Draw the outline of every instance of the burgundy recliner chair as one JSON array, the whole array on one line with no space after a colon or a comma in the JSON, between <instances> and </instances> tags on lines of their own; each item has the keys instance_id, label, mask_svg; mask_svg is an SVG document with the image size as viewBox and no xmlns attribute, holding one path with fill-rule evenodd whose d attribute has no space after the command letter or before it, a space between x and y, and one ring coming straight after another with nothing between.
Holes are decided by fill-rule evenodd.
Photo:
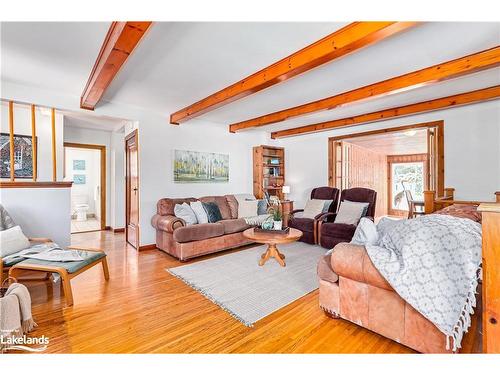
<instances>
[{"instance_id":1,"label":"burgundy recliner chair","mask_svg":"<svg viewBox=\"0 0 500 375\"><path fill-rule=\"evenodd\" d=\"M318 218L326 213L321 213L313 219L307 218L292 217L289 219L288 226L302 231L303 235L300 240L300 241L311 244L318 244L317 240L318 234L317 230L318 226ZM339 189L330 187L320 187L312 189L310 199L333 200L329 207L328 212L332 213L336 212L339 196ZM303 212L303 209L298 209L291 212L292 215L299 212Z\"/></svg>"},{"instance_id":2,"label":"burgundy recliner chair","mask_svg":"<svg viewBox=\"0 0 500 375\"><path fill-rule=\"evenodd\" d=\"M337 213L326 213L318 218L318 243L323 247L331 249L339 243L351 241L356 229L356 225L343 224L339 223L334 223ZM352 188L341 191L340 204L345 200L353 202L358 202L369 203L369 205L365 216L374 219L377 195L376 191L365 188Z\"/></svg>"}]
</instances>

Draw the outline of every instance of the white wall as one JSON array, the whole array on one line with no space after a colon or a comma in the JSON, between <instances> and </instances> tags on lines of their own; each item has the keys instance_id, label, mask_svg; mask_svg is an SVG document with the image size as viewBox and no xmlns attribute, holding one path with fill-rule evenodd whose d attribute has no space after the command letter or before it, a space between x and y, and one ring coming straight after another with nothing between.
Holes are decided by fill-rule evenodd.
<instances>
[{"instance_id":1,"label":"white wall","mask_svg":"<svg viewBox=\"0 0 500 375\"><path fill-rule=\"evenodd\" d=\"M52 164L52 139L51 116L42 114L39 108L35 113L37 141L37 157L38 181L52 181L53 177ZM29 106L14 104L14 134L23 135L31 136L31 111ZM57 177L58 181L61 181L63 176L63 115L56 113L56 155ZM9 133L9 118L8 103L2 102L0 106L0 132L5 133Z\"/></svg>"},{"instance_id":2,"label":"white wall","mask_svg":"<svg viewBox=\"0 0 500 375\"><path fill-rule=\"evenodd\" d=\"M83 203L88 204L89 208L86 214L94 214L99 219L101 215L100 208L100 194L96 194L96 189L100 184L100 150L73 148L68 147L65 151L66 164L65 162L66 171L64 181L74 181L73 175L86 175L85 184L77 184L73 183L71 190L71 213L73 213L75 208L75 204ZM73 164L74 160L81 160L85 161L85 170L73 170Z\"/></svg>"},{"instance_id":3,"label":"white wall","mask_svg":"<svg viewBox=\"0 0 500 375\"><path fill-rule=\"evenodd\" d=\"M33 189L23 188L6 188L0 190L0 202L7 210L16 224L20 225L24 233L29 237L46 237L50 238L61 246L68 246L70 243L70 236L71 224L69 212L70 212L70 188L37 188Z\"/></svg>"},{"instance_id":4,"label":"white wall","mask_svg":"<svg viewBox=\"0 0 500 375\"><path fill-rule=\"evenodd\" d=\"M328 161L327 138L336 134L343 134L385 127L392 127L427 121L445 120L445 182L447 186L456 187L457 198L470 199L494 200L493 192L500 189L500 100L471 106L398 119L351 128L286 139L273 142L262 132L248 132L229 134L226 126L210 124L197 120L178 126L169 125L168 116L176 107L159 114L130 105L122 105L104 102L95 110L95 114L128 119L138 122L140 157L140 207L141 245L155 243L154 231L149 222L156 209L156 202L163 197L179 197L248 192L252 190L252 158L251 147L260 144L277 144L286 147L287 182L291 187L291 198L297 201L295 207L301 207L306 201L311 188L327 184L327 165ZM230 182L226 184L174 184L172 176L172 149L184 149L230 153ZM56 106L68 110L79 111L79 97L68 96L58 92L6 82L2 82L2 96L10 99Z\"/></svg>"},{"instance_id":5,"label":"white wall","mask_svg":"<svg viewBox=\"0 0 500 375\"><path fill-rule=\"evenodd\" d=\"M291 187L290 199L296 200L296 208L303 207L308 198L312 188L318 186L324 186L328 184L328 137L383 128L387 128L438 120L444 120L445 126L445 186L454 187L457 199L493 201L495 197L494 192L500 190L500 100L489 102L386 121L303 136L280 139L277 143L286 148L287 176L287 182Z\"/></svg>"}]
</instances>

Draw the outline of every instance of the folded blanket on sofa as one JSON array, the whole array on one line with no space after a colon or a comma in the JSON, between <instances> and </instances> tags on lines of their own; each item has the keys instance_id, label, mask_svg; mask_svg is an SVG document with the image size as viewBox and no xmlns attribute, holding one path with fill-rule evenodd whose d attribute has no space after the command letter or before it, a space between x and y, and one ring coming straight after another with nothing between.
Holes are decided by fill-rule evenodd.
<instances>
[{"instance_id":1,"label":"folded blanket on sofa","mask_svg":"<svg viewBox=\"0 0 500 375\"><path fill-rule=\"evenodd\" d=\"M470 317L476 304L475 295L480 274L482 244L481 225L469 219L443 215L427 215L411 220L403 220L388 229L376 245L365 244L368 255L377 269L402 298L434 324L442 332L447 336L447 350L450 346L450 338L453 342L453 352L461 347L461 340L470 325Z\"/></svg>"}]
</instances>

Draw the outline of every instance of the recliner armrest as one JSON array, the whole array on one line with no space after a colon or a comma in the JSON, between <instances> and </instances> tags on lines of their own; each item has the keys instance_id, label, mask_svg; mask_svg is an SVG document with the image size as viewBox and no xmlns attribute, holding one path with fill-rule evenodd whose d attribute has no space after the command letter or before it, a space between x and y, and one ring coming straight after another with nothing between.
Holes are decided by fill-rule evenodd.
<instances>
[{"instance_id":1,"label":"recliner armrest","mask_svg":"<svg viewBox=\"0 0 500 375\"><path fill-rule=\"evenodd\" d=\"M291 215L295 214L301 212L305 211L303 210L305 209L294 209L296 210L293 210L288 214Z\"/></svg>"},{"instance_id":2,"label":"recliner armrest","mask_svg":"<svg viewBox=\"0 0 500 375\"><path fill-rule=\"evenodd\" d=\"M184 220L175 216L171 215L163 215L155 214L152 219L151 223L154 228L158 230L162 230L168 232L172 234L175 229L186 226L186 224Z\"/></svg>"},{"instance_id":3,"label":"recliner armrest","mask_svg":"<svg viewBox=\"0 0 500 375\"><path fill-rule=\"evenodd\" d=\"M320 221L333 221L335 218L337 214L338 213L327 212L319 214L315 218L315 220Z\"/></svg>"}]
</instances>

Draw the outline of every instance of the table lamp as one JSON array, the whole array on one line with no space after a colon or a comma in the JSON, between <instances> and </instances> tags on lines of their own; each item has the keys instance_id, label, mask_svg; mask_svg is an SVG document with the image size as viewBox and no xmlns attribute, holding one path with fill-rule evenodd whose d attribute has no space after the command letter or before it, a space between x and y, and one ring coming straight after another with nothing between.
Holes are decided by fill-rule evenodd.
<instances>
[{"instance_id":1,"label":"table lamp","mask_svg":"<svg viewBox=\"0 0 500 375\"><path fill-rule=\"evenodd\" d=\"M282 192L284 195L284 200L286 201L288 200L287 195L288 194L290 193L290 186L285 185L283 186L282 187Z\"/></svg>"}]
</instances>

